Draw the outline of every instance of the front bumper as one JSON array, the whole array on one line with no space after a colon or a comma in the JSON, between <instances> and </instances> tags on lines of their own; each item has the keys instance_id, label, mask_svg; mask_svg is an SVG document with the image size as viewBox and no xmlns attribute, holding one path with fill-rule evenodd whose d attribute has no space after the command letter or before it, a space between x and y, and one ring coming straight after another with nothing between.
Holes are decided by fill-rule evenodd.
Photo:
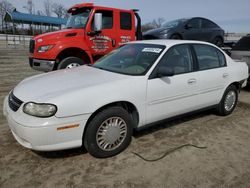
<instances>
[{"instance_id":1,"label":"front bumper","mask_svg":"<svg viewBox=\"0 0 250 188\"><path fill-rule=\"evenodd\" d=\"M29 63L32 68L36 70L41 71L48 72L54 70L55 62L55 60L44 60L32 58L29 58Z\"/></svg>"},{"instance_id":2,"label":"front bumper","mask_svg":"<svg viewBox=\"0 0 250 188\"><path fill-rule=\"evenodd\" d=\"M22 112L22 105L17 112L11 110L8 105L7 97L6 96L4 103L3 111L8 123L10 129L13 135L19 144L25 147L33 150L44 151L53 151L57 150L68 149L82 146L82 140L84 128L88 119L91 114L84 115L80 115L72 117L58 118L54 116L50 118L39 118L27 115ZM72 128L61 129L63 127L68 127L71 125L79 125Z\"/></svg>"}]
</instances>

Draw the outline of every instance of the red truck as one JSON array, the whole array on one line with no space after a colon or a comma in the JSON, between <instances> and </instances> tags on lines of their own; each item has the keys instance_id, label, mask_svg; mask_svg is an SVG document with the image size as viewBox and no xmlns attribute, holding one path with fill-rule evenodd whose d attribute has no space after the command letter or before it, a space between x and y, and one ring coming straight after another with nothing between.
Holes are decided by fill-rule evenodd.
<instances>
[{"instance_id":1,"label":"red truck","mask_svg":"<svg viewBox=\"0 0 250 188\"><path fill-rule=\"evenodd\" d=\"M142 38L141 29L141 20L136 10L124 10L120 9L96 6L92 3L84 3L82 4L76 4L68 10L70 17L67 22L65 29L36 36L31 40L29 49L30 53L29 60L30 65L33 69L47 72L50 71L67 68L71 68L85 64L93 64L97 59L123 44L130 41L139 40Z\"/></svg>"}]
</instances>

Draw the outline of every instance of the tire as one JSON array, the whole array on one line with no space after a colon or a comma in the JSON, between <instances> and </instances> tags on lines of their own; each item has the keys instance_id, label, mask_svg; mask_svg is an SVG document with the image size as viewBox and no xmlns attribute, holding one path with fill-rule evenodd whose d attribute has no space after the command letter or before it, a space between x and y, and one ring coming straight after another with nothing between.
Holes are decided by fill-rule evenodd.
<instances>
[{"instance_id":1,"label":"tire","mask_svg":"<svg viewBox=\"0 0 250 188\"><path fill-rule=\"evenodd\" d=\"M223 39L222 38L217 36L217 37L214 38L213 43L214 44L219 47L222 47L223 45Z\"/></svg>"},{"instance_id":2,"label":"tire","mask_svg":"<svg viewBox=\"0 0 250 188\"><path fill-rule=\"evenodd\" d=\"M181 40L181 38L178 34L174 34L169 38L172 39L177 39Z\"/></svg>"},{"instance_id":3,"label":"tire","mask_svg":"<svg viewBox=\"0 0 250 188\"><path fill-rule=\"evenodd\" d=\"M132 119L126 110L120 107L111 107L100 112L91 120L86 129L85 135L83 139L84 145L86 149L91 155L95 157L100 158L110 157L118 154L127 148L131 141L132 135L133 123Z\"/></svg>"},{"instance_id":4,"label":"tire","mask_svg":"<svg viewBox=\"0 0 250 188\"><path fill-rule=\"evenodd\" d=\"M70 68L74 68L85 64L85 62L81 59L77 57L68 57L64 59L59 63L59 64L57 68L58 70L61 69Z\"/></svg>"},{"instance_id":5,"label":"tire","mask_svg":"<svg viewBox=\"0 0 250 188\"><path fill-rule=\"evenodd\" d=\"M237 88L233 85L230 85L226 90L219 104L218 105L217 109L216 109L219 115L225 116L231 114L235 108L237 104L238 100L238 92Z\"/></svg>"}]
</instances>

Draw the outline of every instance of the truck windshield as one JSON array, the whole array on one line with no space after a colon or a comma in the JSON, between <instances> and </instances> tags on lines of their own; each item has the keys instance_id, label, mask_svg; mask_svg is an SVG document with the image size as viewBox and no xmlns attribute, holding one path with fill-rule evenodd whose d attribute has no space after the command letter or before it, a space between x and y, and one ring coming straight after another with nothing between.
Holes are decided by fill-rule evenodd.
<instances>
[{"instance_id":1,"label":"truck windshield","mask_svg":"<svg viewBox=\"0 0 250 188\"><path fill-rule=\"evenodd\" d=\"M105 56L100 59L93 65L92 66L100 69L122 74L138 76L139 75L145 75L150 68L152 66L163 51L165 47L165 46L161 45L147 44L127 44L117 49Z\"/></svg>"},{"instance_id":2,"label":"truck windshield","mask_svg":"<svg viewBox=\"0 0 250 188\"><path fill-rule=\"evenodd\" d=\"M77 29L81 28L85 28L89 15L91 11L91 9L79 9L73 12L72 13L67 22L66 27L67 29L72 28Z\"/></svg>"}]
</instances>

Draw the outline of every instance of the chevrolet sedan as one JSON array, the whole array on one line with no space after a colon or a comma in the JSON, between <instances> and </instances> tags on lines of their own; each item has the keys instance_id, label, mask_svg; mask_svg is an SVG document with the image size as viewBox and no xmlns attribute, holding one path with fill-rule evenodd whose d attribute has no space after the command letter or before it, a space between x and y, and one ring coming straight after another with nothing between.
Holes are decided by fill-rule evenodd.
<instances>
[{"instance_id":1,"label":"chevrolet sedan","mask_svg":"<svg viewBox=\"0 0 250 188\"><path fill-rule=\"evenodd\" d=\"M220 49L211 44L203 42L172 40L154 40L133 42L123 46L104 57L91 66L84 66L72 69L57 71L27 78L18 84L4 100L4 113L11 131L16 140L22 145L33 150L47 151L67 149L84 146L90 154L96 157L108 157L116 155L125 149L129 144L134 130L173 117L202 109L213 108L221 115L228 115L232 113L237 103L239 90L246 85L246 81L248 77L248 69L245 63L236 63Z\"/></svg>"}]
</instances>

